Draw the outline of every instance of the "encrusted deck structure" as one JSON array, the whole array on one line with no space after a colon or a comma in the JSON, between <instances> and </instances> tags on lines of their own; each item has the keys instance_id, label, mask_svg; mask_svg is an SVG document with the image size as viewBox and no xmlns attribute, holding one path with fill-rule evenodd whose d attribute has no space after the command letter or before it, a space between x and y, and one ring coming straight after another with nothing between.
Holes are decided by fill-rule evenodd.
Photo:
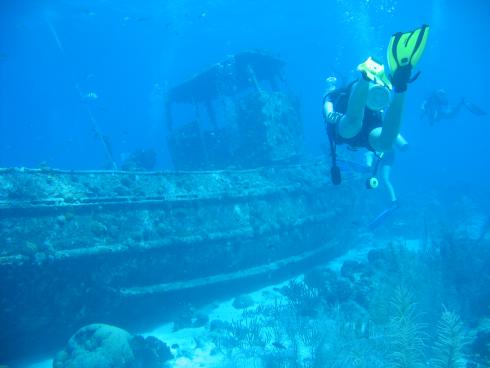
<instances>
[{"instance_id":1,"label":"encrusted deck structure","mask_svg":"<svg viewBox=\"0 0 490 368\"><path fill-rule=\"evenodd\" d=\"M279 166L246 170L186 172L77 172L50 170L7 169L0 170L0 272L2 281L0 285L0 344L3 354L29 344L46 335L64 339L82 325L96 321L125 325L147 319L148 310L164 309L183 293L187 297L231 284L265 280L277 273L334 255L337 250L336 236L340 225L355 207L356 202L349 184L335 188L330 186L325 163L319 161L305 164Z\"/></svg>"}]
</instances>

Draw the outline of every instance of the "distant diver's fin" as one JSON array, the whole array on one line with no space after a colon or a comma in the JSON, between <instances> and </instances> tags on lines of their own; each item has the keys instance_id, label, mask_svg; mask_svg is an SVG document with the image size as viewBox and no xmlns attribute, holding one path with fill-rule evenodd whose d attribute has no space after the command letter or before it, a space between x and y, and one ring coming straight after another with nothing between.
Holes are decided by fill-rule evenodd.
<instances>
[{"instance_id":1,"label":"distant diver's fin","mask_svg":"<svg viewBox=\"0 0 490 368\"><path fill-rule=\"evenodd\" d=\"M464 105L467 109L469 111L475 115L480 116L484 116L488 113L473 103L469 102L465 100L464 103Z\"/></svg>"},{"instance_id":2,"label":"distant diver's fin","mask_svg":"<svg viewBox=\"0 0 490 368\"><path fill-rule=\"evenodd\" d=\"M409 65L413 68L417 65L425 49L429 32L429 25L424 25L410 32L403 33L401 32L396 33L391 37L388 48L387 53L388 66L389 66L392 76L398 68L404 66Z\"/></svg>"},{"instance_id":3,"label":"distant diver's fin","mask_svg":"<svg viewBox=\"0 0 490 368\"><path fill-rule=\"evenodd\" d=\"M379 226L386 220L387 220L390 215L398 208L398 204L395 204L384 210L374 219L368 224L369 229L372 230L376 229Z\"/></svg>"}]
</instances>

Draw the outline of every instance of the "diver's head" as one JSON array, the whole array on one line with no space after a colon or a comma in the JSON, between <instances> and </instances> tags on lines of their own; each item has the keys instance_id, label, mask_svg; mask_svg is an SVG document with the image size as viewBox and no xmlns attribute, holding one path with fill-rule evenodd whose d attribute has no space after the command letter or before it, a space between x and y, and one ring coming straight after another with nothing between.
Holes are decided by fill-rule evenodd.
<instances>
[{"instance_id":1,"label":"diver's head","mask_svg":"<svg viewBox=\"0 0 490 368\"><path fill-rule=\"evenodd\" d=\"M334 76L330 76L325 79L326 87L325 85L326 93L327 93L331 92L336 89L337 85L337 78Z\"/></svg>"},{"instance_id":2,"label":"diver's head","mask_svg":"<svg viewBox=\"0 0 490 368\"><path fill-rule=\"evenodd\" d=\"M447 92L443 89L438 89L435 93L435 95L440 104L448 104L449 102L448 96Z\"/></svg>"},{"instance_id":3,"label":"diver's head","mask_svg":"<svg viewBox=\"0 0 490 368\"><path fill-rule=\"evenodd\" d=\"M390 90L385 86L375 83L370 83L367 101L366 102L366 106L370 109L375 111L379 111L383 110L387 108L390 102Z\"/></svg>"}]
</instances>

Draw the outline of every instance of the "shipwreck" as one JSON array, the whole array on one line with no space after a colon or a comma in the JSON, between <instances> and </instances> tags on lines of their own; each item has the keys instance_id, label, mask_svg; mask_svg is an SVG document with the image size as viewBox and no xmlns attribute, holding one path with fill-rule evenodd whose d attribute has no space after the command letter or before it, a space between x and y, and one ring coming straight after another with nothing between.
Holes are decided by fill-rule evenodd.
<instances>
[{"instance_id":1,"label":"shipwreck","mask_svg":"<svg viewBox=\"0 0 490 368\"><path fill-rule=\"evenodd\" d=\"M136 171L68 171L49 169L6 168L0 170L0 325L0 361L58 347L81 326L94 322L115 324L127 328L140 328L167 318L180 304L225 295L231 285L244 288L289 275L331 258L346 250L339 236L342 226L362 203L350 186L360 185L355 176L345 177L343 186L333 187L330 183L327 164L322 160L302 159L302 125L297 101L287 93L282 75L283 61L259 52L245 52L231 56L169 91L166 102L167 143L176 170L158 172Z\"/></svg>"}]
</instances>

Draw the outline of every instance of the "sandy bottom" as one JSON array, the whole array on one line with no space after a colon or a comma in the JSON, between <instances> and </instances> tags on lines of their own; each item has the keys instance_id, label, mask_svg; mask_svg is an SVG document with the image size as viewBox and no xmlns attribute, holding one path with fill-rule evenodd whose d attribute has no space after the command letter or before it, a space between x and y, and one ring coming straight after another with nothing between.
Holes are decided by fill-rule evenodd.
<instances>
[{"instance_id":1,"label":"sandy bottom","mask_svg":"<svg viewBox=\"0 0 490 368\"><path fill-rule=\"evenodd\" d=\"M220 354L214 354L215 344L206 338L208 334L205 326L198 328L188 328L172 332L173 323L168 323L148 333L164 341L170 346L177 345L180 351L192 351L192 356L175 358L173 366L177 368L189 367L219 367L224 357ZM234 298L220 302L212 306L205 307L204 310L208 312L209 320L220 320L226 322L230 322L238 320L242 318L243 309L237 309L232 305ZM272 304L283 296L276 290L288 284L289 280L279 284L271 285L256 291L248 294L255 302L255 306ZM173 354L178 355L179 352L173 349Z\"/></svg>"},{"instance_id":2,"label":"sandy bottom","mask_svg":"<svg viewBox=\"0 0 490 368\"><path fill-rule=\"evenodd\" d=\"M169 346L178 346L178 349L171 349L174 355L180 355L179 352L192 352L192 356L180 357L176 358L169 365L170 367L181 368L192 368L196 367L205 368L218 367L223 360L223 356L212 352L215 347L214 343L204 337L208 335L206 326L195 328L185 328L177 331L173 331L173 323L169 322L143 334L143 336L154 336L165 342ZM227 322L235 321L242 318L243 309L237 309L232 305L234 298L211 305L202 307L202 310L207 312L210 320L219 320ZM276 289L285 286L291 280L287 280L279 284L274 284L248 294L255 302L255 306L271 304L283 297ZM53 359L49 359L24 367L27 368L52 368Z\"/></svg>"},{"instance_id":3,"label":"sandy bottom","mask_svg":"<svg viewBox=\"0 0 490 368\"><path fill-rule=\"evenodd\" d=\"M173 323L168 323L142 334L145 336L154 336L160 339L172 347L172 352L177 358L170 362L169 366L177 368L206 368L219 367L224 358L221 354L215 352L215 345L208 337L208 331L206 327L192 328L187 328L176 331L173 331ZM236 321L242 318L243 309L237 309L232 305L234 298L203 307L202 311L208 315L210 321L215 320L219 320L227 322ZM277 284L271 285L248 294L254 301L256 306L270 305L279 301L285 297L277 291L292 280L302 280L302 275ZM366 254L373 247L367 246L361 249L352 250L342 256L331 261L328 265L333 271L339 272L342 265L345 260L365 260ZM52 359L50 359L27 366L26 368L52 368ZM411 248L417 248L421 243L417 240L407 241ZM186 351L186 355L181 353Z\"/></svg>"}]
</instances>

